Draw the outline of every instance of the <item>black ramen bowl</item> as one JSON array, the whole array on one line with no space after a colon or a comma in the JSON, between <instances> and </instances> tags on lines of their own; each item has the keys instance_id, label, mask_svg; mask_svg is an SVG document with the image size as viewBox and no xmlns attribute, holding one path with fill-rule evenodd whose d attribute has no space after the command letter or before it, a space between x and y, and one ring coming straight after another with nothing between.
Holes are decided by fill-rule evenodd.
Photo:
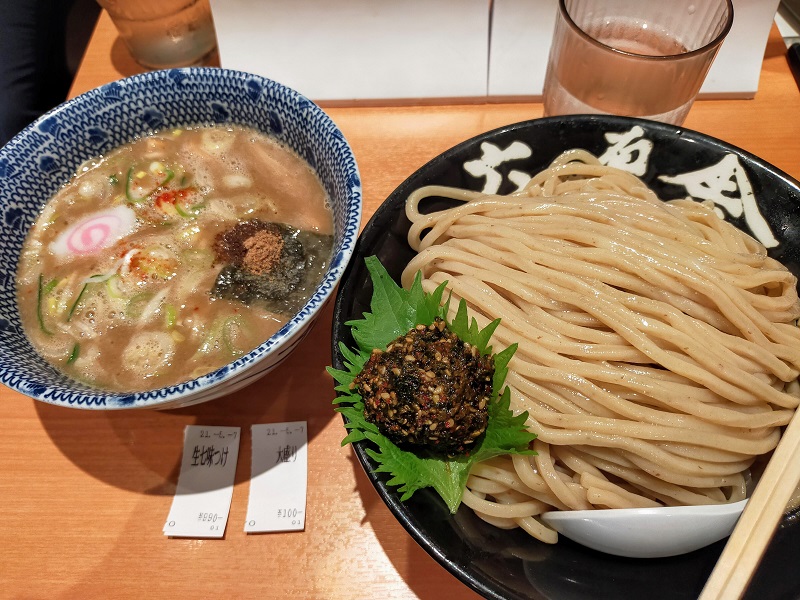
<instances>
[{"instance_id":1,"label":"black ramen bowl","mask_svg":"<svg viewBox=\"0 0 800 600\"><path fill-rule=\"evenodd\" d=\"M720 215L760 240L774 257L800 276L800 188L795 180L751 154L716 139L686 129L639 119L601 116L573 116L538 119L504 127L463 142L429 162L400 185L378 209L361 234L336 299L332 340L333 366L345 368L337 345L355 346L346 323L369 310L373 287L363 259L375 254L396 281L414 253L405 239L410 225L403 207L409 193L423 185L436 184L500 193L512 193L525 178L547 167L558 154L572 148L587 149L603 162L635 173L664 200L690 196L699 201L713 201ZM443 566L472 589L488 598L547 600L591 600L633 598L674 600L697 599L724 546L725 540L688 554L660 559L621 558L589 549L561 537L556 545L546 545L517 530L500 530L485 523L464 505L452 516L438 496L430 488L418 492L409 500L401 503L398 494L366 453L367 441L354 444L356 455L382 499L415 540ZM744 598L751 599L794 599L800 596L800 573L794 563L800 552L800 510L785 515Z\"/></svg>"}]
</instances>

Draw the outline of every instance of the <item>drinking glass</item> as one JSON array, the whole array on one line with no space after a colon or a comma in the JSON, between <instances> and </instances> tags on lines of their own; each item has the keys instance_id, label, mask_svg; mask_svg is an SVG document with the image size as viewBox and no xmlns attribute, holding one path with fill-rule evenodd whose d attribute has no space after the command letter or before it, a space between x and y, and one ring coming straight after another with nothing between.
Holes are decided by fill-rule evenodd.
<instances>
[{"instance_id":1,"label":"drinking glass","mask_svg":"<svg viewBox=\"0 0 800 600\"><path fill-rule=\"evenodd\" d=\"M120 36L136 61L147 68L156 69L181 67L202 64L215 49L217 44L209 0L98 0L99 4L108 12L117 29Z\"/></svg>"},{"instance_id":2,"label":"drinking glass","mask_svg":"<svg viewBox=\"0 0 800 600\"><path fill-rule=\"evenodd\" d=\"M639 117L680 125L684 120L733 21L732 0L560 0L543 91L545 116L572 114L610 114Z\"/></svg>"}]
</instances>

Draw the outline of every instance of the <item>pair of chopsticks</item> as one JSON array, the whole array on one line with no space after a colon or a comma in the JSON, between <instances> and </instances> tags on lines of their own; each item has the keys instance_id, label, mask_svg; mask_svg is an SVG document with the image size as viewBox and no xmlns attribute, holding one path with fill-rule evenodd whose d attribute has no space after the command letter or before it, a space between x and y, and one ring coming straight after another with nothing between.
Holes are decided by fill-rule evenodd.
<instances>
[{"instance_id":1,"label":"pair of chopsticks","mask_svg":"<svg viewBox=\"0 0 800 600\"><path fill-rule=\"evenodd\" d=\"M787 426L753 493L744 510L698 600L736 600L743 595L772 537L777 524L800 481L800 409L798 409Z\"/></svg>"}]
</instances>

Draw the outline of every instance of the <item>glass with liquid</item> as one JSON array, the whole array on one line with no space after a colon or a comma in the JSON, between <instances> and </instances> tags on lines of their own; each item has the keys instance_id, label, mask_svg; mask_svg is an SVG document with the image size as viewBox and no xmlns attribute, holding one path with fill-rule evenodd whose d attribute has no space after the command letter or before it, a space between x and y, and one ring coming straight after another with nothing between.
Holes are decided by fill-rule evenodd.
<instances>
[{"instance_id":1,"label":"glass with liquid","mask_svg":"<svg viewBox=\"0 0 800 600\"><path fill-rule=\"evenodd\" d=\"M733 7L730 0L673 0L657 2L653 0L560 0L543 92L545 116L573 114L610 114L639 117L675 124L683 122L733 21Z\"/></svg>"},{"instance_id":2,"label":"glass with liquid","mask_svg":"<svg viewBox=\"0 0 800 600\"><path fill-rule=\"evenodd\" d=\"M154 69L182 67L202 64L216 48L217 42L209 0L98 0L99 4L106 9L115 25L121 38L130 51L133 58L143 66Z\"/></svg>"}]
</instances>

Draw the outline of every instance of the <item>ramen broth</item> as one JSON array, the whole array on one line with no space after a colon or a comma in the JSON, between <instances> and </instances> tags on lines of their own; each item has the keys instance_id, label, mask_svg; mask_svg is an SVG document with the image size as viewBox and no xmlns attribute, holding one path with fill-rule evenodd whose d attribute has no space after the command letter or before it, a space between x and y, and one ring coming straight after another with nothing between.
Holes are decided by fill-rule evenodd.
<instances>
[{"instance_id":1,"label":"ramen broth","mask_svg":"<svg viewBox=\"0 0 800 600\"><path fill-rule=\"evenodd\" d=\"M244 127L210 127L163 131L138 140L82 165L77 174L46 204L23 245L17 276L19 308L26 334L41 356L69 377L114 392L144 391L175 384L213 371L260 345L280 328L307 300L326 271L332 251L333 218L326 193L314 172L300 157L267 136Z\"/></svg>"}]
</instances>

